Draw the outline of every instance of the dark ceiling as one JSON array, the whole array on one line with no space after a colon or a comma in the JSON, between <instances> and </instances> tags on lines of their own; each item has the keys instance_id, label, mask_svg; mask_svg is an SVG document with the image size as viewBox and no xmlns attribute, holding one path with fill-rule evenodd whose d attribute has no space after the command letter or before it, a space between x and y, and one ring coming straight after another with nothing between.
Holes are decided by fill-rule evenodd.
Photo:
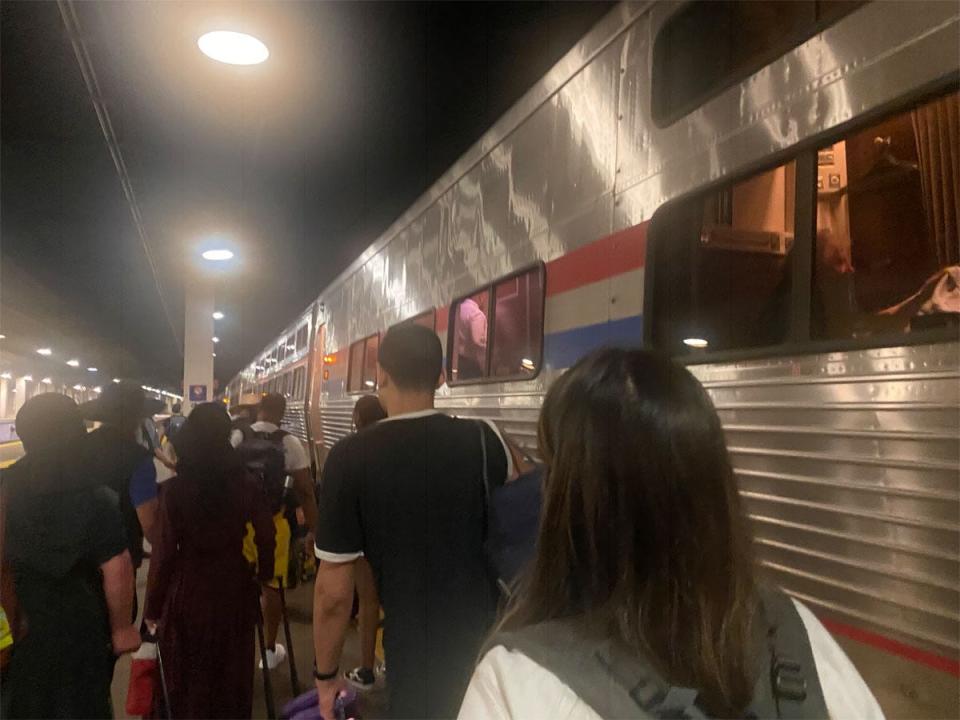
<instances>
[{"instance_id":1,"label":"dark ceiling","mask_svg":"<svg viewBox=\"0 0 960 720\"><path fill-rule=\"evenodd\" d=\"M62 354L81 355L110 373L179 386L184 285L197 241L214 232L233 237L243 259L242 271L218 285L218 304L228 316L218 327L217 378L227 380L434 181L609 9L610 3L326 3L80 2L73 5L29 1L0 3L2 55L0 218L2 234L2 329L11 343L50 345ZM142 216L143 235L157 271L153 274L60 13L74 11ZM243 30L262 38L272 53L265 65L242 68L214 63L197 50L196 37L215 26Z\"/></svg>"}]
</instances>

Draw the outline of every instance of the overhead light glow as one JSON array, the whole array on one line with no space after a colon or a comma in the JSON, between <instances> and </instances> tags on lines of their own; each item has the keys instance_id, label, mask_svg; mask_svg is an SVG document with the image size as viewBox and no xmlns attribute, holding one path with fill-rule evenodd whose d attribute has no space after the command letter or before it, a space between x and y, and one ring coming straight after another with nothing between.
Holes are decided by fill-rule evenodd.
<instances>
[{"instance_id":1,"label":"overhead light glow","mask_svg":"<svg viewBox=\"0 0 960 720\"><path fill-rule=\"evenodd\" d=\"M11 379L12 377L11 373L9 372L2 372L4 373L0 373L0 379Z\"/></svg>"},{"instance_id":2,"label":"overhead light glow","mask_svg":"<svg viewBox=\"0 0 960 720\"><path fill-rule=\"evenodd\" d=\"M112 381L114 383L119 383L122 381L118 378L113 378Z\"/></svg>"},{"instance_id":3,"label":"overhead light glow","mask_svg":"<svg viewBox=\"0 0 960 720\"><path fill-rule=\"evenodd\" d=\"M693 337L683 339L683 343L688 346L694 348L702 349L707 347L709 343L706 339Z\"/></svg>"},{"instance_id":4,"label":"overhead light glow","mask_svg":"<svg viewBox=\"0 0 960 720\"><path fill-rule=\"evenodd\" d=\"M212 59L231 65L253 65L262 63L268 59L269 51L264 43L251 35L233 31L219 30L206 33L198 39L198 46L203 53Z\"/></svg>"},{"instance_id":5,"label":"overhead light glow","mask_svg":"<svg viewBox=\"0 0 960 720\"><path fill-rule=\"evenodd\" d=\"M372 380L368 380L364 383L366 387L371 387L371 388L375 386L375 382Z\"/></svg>"},{"instance_id":6,"label":"overhead light glow","mask_svg":"<svg viewBox=\"0 0 960 720\"><path fill-rule=\"evenodd\" d=\"M97 372L99 368L95 367L92 366L87 368L87 371L92 372Z\"/></svg>"},{"instance_id":7,"label":"overhead light glow","mask_svg":"<svg viewBox=\"0 0 960 720\"><path fill-rule=\"evenodd\" d=\"M213 335L212 340L215 343L219 343L219 337Z\"/></svg>"},{"instance_id":8,"label":"overhead light glow","mask_svg":"<svg viewBox=\"0 0 960 720\"><path fill-rule=\"evenodd\" d=\"M52 379L49 377L45 377L40 381L42 384L46 384L48 385L52 384Z\"/></svg>"},{"instance_id":9,"label":"overhead light glow","mask_svg":"<svg viewBox=\"0 0 960 720\"><path fill-rule=\"evenodd\" d=\"M77 384L76 383L73 387L74 390L81 391L85 389L83 385Z\"/></svg>"},{"instance_id":10,"label":"overhead light glow","mask_svg":"<svg viewBox=\"0 0 960 720\"><path fill-rule=\"evenodd\" d=\"M217 355L214 351L212 354L212 357L216 358L217 356Z\"/></svg>"},{"instance_id":11,"label":"overhead light glow","mask_svg":"<svg viewBox=\"0 0 960 720\"><path fill-rule=\"evenodd\" d=\"M78 359L71 359L66 362L66 364L72 367L79 367L80 364Z\"/></svg>"},{"instance_id":12,"label":"overhead light glow","mask_svg":"<svg viewBox=\"0 0 960 720\"><path fill-rule=\"evenodd\" d=\"M22 380L29 382L33 382L33 378L32 375L28 374L29 375L23 375Z\"/></svg>"},{"instance_id":13,"label":"overhead light glow","mask_svg":"<svg viewBox=\"0 0 960 720\"><path fill-rule=\"evenodd\" d=\"M210 261L226 261L231 259L234 257L234 253L230 250L226 249L211 249L203 252L202 255L203 259Z\"/></svg>"},{"instance_id":14,"label":"overhead light glow","mask_svg":"<svg viewBox=\"0 0 960 720\"><path fill-rule=\"evenodd\" d=\"M0 334L0 340L2 340L6 338L7 337L3 334Z\"/></svg>"},{"instance_id":15,"label":"overhead light glow","mask_svg":"<svg viewBox=\"0 0 960 720\"><path fill-rule=\"evenodd\" d=\"M224 313L220 311L214 311L212 315L213 319L218 320L220 320L224 318Z\"/></svg>"},{"instance_id":16,"label":"overhead light glow","mask_svg":"<svg viewBox=\"0 0 960 720\"><path fill-rule=\"evenodd\" d=\"M50 348L46 347L41 347L43 348L39 348L35 351L42 356L49 356L52 354L52 350Z\"/></svg>"}]
</instances>

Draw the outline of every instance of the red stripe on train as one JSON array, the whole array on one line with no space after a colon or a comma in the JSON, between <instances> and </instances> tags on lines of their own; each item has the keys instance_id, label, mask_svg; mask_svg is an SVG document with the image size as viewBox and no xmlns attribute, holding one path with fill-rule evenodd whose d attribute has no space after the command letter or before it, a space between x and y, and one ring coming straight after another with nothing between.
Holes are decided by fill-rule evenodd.
<instances>
[{"instance_id":1,"label":"red stripe on train","mask_svg":"<svg viewBox=\"0 0 960 720\"><path fill-rule=\"evenodd\" d=\"M546 295L551 296L645 266L647 223L643 223L592 242L552 261L547 264L547 278Z\"/></svg>"},{"instance_id":2,"label":"red stripe on train","mask_svg":"<svg viewBox=\"0 0 960 720\"><path fill-rule=\"evenodd\" d=\"M868 645L889 653L955 676L960 678L960 661L956 660L914 647L882 635L827 618L821 616L820 621L831 632Z\"/></svg>"}]
</instances>

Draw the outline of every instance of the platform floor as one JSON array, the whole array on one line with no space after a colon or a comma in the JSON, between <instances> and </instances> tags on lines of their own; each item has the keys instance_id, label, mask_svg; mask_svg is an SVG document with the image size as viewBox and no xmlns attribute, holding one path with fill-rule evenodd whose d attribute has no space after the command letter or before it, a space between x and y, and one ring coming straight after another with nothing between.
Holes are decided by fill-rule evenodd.
<instances>
[{"instance_id":1,"label":"platform floor","mask_svg":"<svg viewBox=\"0 0 960 720\"><path fill-rule=\"evenodd\" d=\"M947 673L930 669L920 664L879 651L867 645L841 637L838 641L858 668L879 701L888 720L923 720L960 718L960 679ZM310 686L313 657L311 629L312 583L289 591L288 602L294 653L301 683L305 691ZM385 689L378 680L378 686L361 696L363 715L366 720L383 720L387 718ZM124 708L130 663L129 655L118 662L113 685L115 717L125 719ZM292 696L288 667L286 663L272 672L273 690L278 712ZM356 628L351 627L345 645L341 668L352 668L360 660ZM261 671L255 670L253 718L267 718ZM138 573L138 593L142 602L146 571L146 565Z\"/></svg>"}]
</instances>

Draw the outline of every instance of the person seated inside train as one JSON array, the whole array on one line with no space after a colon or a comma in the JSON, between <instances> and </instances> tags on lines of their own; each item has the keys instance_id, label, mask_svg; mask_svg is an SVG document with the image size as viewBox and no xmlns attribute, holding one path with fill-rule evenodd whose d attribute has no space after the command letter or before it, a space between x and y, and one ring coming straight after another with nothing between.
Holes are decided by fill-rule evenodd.
<instances>
[{"instance_id":1,"label":"person seated inside train","mask_svg":"<svg viewBox=\"0 0 960 720\"><path fill-rule=\"evenodd\" d=\"M879 705L846 655L808 608L761 581L756 572L750 540L720 421L705 391L689 371L667 359L642 350L603 349L584 358L552 384L538 421L540 449L547 467L536 557L477 666L459 712L460 720L544 717L583 720L619 717L755 717L882 718Z\"/></svg>"},{"instance_id":2,"label":"person seated inside train","mask_svg":"<svg viewBox=\"0 0 960 720\"><path fill-rule=\"evenodd\" d=\"M486 366L488 293L484 292L473 297L467 298L460 303L457 311L459 315L456 330L455 346L457 379L462 381L482 377Z\"/></svg>"},{"instance_id":3,"label":"person seated inside train","mask_svg":"<svg viewBox=\"0 0 960 720\"><path fill-rule=\"evenodd\" d=\"M385 615L384 650L390 663L389 718L450 718L457 712L483 639L496 616L497 594L488 572L483 543L485 529L484 470L491 486L502 486L512 471L509 453L495 428L487 423L447 416L434 409L434 395L442 377L442 347L434 330L407 323L389 329L379 347L379 397L389 417L362 431L342 439L331 450L324 468L316 549L319 561L314 598L315 675L322 717L333 717L333 702L343 683L338 667L351 607L357 561L362 555L373 569Z\"/></svg>"},{"instance_id":4,"label":"person seated inside train","mask_svg":"<svg viewBox=\"0 0 960 720\"><path fill-rule=\"evenodd\" d=\"M286 398L278 393L269 393L262 398L257 413L257 420L248 429L236 428L231 431L231 443L235 448L244 443L246 433L276 442L282 450L289 485L304 514L309 536L316 532L317 512L309 459L302 442L295 436L280 429L286 409ZM274 669L286 659L286 648L276 640L282 615L282 605L278 585L282 582L286 588L290 586L290 553L294 529L286 516L286 505L275 510L274 519L276 533L275 544L274 578L265 584L261 598L264 620L264 628L268 669ZM248 527L243 550L251 563L257 563L257 552L252 528Z\"/></svg>"}]
</instances>

